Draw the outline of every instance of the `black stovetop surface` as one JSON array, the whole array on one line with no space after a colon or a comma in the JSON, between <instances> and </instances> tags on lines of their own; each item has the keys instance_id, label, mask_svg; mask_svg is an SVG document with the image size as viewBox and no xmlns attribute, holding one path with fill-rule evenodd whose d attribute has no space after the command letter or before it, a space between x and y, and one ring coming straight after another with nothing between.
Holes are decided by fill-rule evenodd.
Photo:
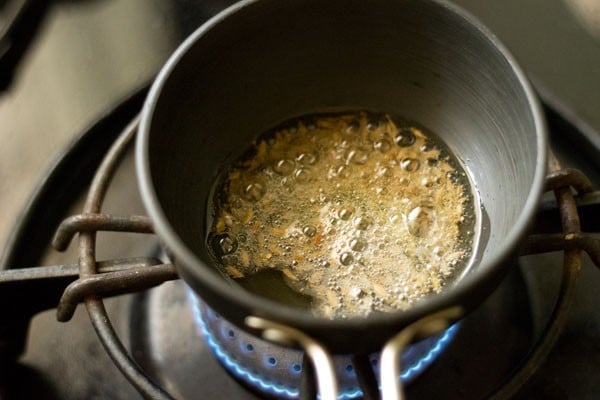
<instances>
[{"instance_id":1,"label":"black stovetop surface","mask_svg":"<svg viewBox=\"0 0 600 400\"><path fill-rule=\"evenodd\" d=\"M213 0L198 2L153 0L137 2L57 2L52 7L10 90L0 98L0 115L3 125L0 168L4 165L0 187L27 193L11 204L7 189L0 196L0 208L7 216L0 240L6 240L3 265L17 267L71 263L77 258L73 251L61 255L49 249L48 243L55 227L63 217L80 212L82 196L99 159L123 126L139 111L145 88L125 101L121 100L139 87L143 88L175 45L201 22L232 2ZM578 0L508 0L504 2L463 0L457 2L481 17L516 54L523 65L544 88L554 150L565 166L581 168L598 187L600 183L600 121L596 112L600 104L600 46L569 11ZM408 389L409 398L480 398L500 382L516 360L522 356L540 330L553 303L560 278L560 254L522 258L496 293L465 322L449 351ZM108 309L118 331L136 360L175 397L196 398L255 398L237 384L218 365L194 330L181 283L170 283L149 291L107 300ZM26 350L17 364L0 364L0 398L79 399L128 399L140 397L109 360L94 333L82 306L68 325L56 322L53 310L42 312L33 319L26 340ZM549 358L521 391L517 398L578 399L600 399L600 315L594 297L600 285L600 273L585 256L582 276L569 322ZM144 214L135 183L131 156L126 157L107 198L107 212ZM125 235L102 234L99 238L99 259L154 254L157 244L153 238ZM33 190L51 156L60 148L60 156L37 189ZM8 237L8 226L13 226L18 210L27 202L26 211L16 225L17 236ZM70 133L99 119L100 110L109 110L97 125L74 136ZM597 130L585 125L575 114L584 116ZM550 92L558 95L569 107L562 106ZM6 154L12 155L19 163L12 165ZM8 305L18 314L19 304ZM161 329L175 324L180 329Z\"/></svg>"}]
</instances>

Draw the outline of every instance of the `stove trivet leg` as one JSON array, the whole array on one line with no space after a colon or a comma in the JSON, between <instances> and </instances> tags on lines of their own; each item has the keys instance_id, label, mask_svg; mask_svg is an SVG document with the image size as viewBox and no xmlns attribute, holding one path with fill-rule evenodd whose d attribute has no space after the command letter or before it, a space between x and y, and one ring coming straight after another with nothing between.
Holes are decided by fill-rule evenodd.
<instances>
[{"instance_id":1,"label":"stove trivet leg","mask_svg":"<svg viewBox=\"0 0 600 400\"><path fill-rule=\"evenodd\" d=\"M77 217L68 221L67 225L82 225L90 229L79 232L79 273L81 281L70 294L75 295L85 294L83 299L93 326L105 349L111 358L124 375L145 398L165 400L172 399L170 395L150 379L146 374L133 360L126 350L115 331L105 310L101 294L93 294L97 290L126 290L131 283L139 284L134 277L125 272L97 278L98 266L95 255L96 241L96 231L93 225L98 224L113 229L133 226L135 230L144 232L149 231L146 218L135 218L131 221L112 220L101 214L102 203L113 175L128 145L136 133L139 117L136 117L126 128L109 150L93 178L85 203L81 219ZM174 270L168 271L164 278L172 274ZM128 283L123 287L119 288L119 283ZM159 276L164 272L155 270ZM140 222L141 228L134 222ZM157 276L152 273L152 280Z\"/></svg>"},{"instance_id":2,"label":"stove trivet leg","mask_svg":"<svg viewBox=\"0 0 600 400\"><path fill-rule=\"evenodd\" d=\"M561 333L564 326L574 299L575 291L581 272L581 249L587 250L598 267L598 249L600 249L600 241L582 233L579 216L572 188L580 195L591 192L592 187L586 177L577 171L568 169L552 171L547 178L546 189L553 190L560 211L563 234L531 235L525 248L525 254L540 253L564 249L563 273L560 287L556 303L542 335L534 346L531 352L511 377L494 392L489 397L494 400L502 400L512 398L529 378L533 375L546 359ZM559 168L556 163L550 167Z\"/></svg>"},{"instance_id":3,"label":"stove trivet leg","mask_svg":"<svg viewBox=\"0 0 600 400\"><path fill-rule=\"evenodd\" d=\"M305 354L303 357L302 368L302 373L301 378L299 400L313 400L317 398L317 384L316 380L315 371L309 357Z\"/></svg>"},{"instance_id":4,"label":"stove trivet leg","mask_svg":"<svg viewBox=\"0 0 600 400\"><path fill-rule=\"evenodd\" d=\"M447 329L452 323L460 318L464 313L460 307L454 307L435 313L413 323L405 328L386 343L382 351L380 365L380 380L383 400L405 400L401 379L399 379L401 371L401 356L404 348L414 341L438 334Z\"/></svg>"},{"instance_id":5,"label":"stove trivet leg","mask_svg":"<svg viewBox=\"0 0 600 400\"><path fill-rule=\"evenodd\" d=\"M379 385L375 374L371 365L371 361L369 355L363 355L356 355L352 357L352 361L356 374L357 380L363 392L362 400L375 400L379 398Z\"/></svg>"},{"instance_id":6,"label":"stove trivet leg","mask_svg":"<svg viewBox=\"0 0 600 400\"><path fill-rule=\"evenodd\" d=\"M337 400L338 396L338 386L332 357L323 345L302 332L291 327L254 316L249 316L245 321L248 326L252 328L262 330L262 337L267 340L280 344L287 345L299 345L305 350L305 357L309 358L316 373L318 393L321 400Z\"/></svg>"}]
</instances>

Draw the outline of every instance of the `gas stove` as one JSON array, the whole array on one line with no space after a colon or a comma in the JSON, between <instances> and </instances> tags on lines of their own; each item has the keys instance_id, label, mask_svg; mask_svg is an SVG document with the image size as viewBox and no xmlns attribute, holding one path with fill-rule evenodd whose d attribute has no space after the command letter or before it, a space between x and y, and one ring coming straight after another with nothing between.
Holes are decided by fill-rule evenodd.
<instances>
[{"instance_id":1,"label":"gas stove","mask_svg":"<svg viewBox=\"0 0 600 400\"><path fill-rule=\"evenodd\" d=\"M140 15L132 4L116 11L103 3L59 3L50 7L50 14L39 34L40 47L66 25L87 32L93 28L78 26L77 17L102 20L104 12L119 17L136 15L125 32L126 38L135 33L136 24L150 24L149 31L164 33L162 48L149 51L154 61L141 67L132 62L134 71L112 89L93 100L96 108L104 101L106 112L99 117L88 110L79 121L58 123L56 128L95 121L65 144L68 135L52 137L50 147L63 149L46 173L36 171L36 162L27 158L23 169L14 174L35 180L43 177L35 189L18 184L20 190L30 189L20 205L23 211L11 230L4 226L6 241L1 267L21 268L42 265L60 265L66 276L50 285L35 285L0 294L0 302L12 326L0 330L6 343L0 344L0 398L78 399L83 398L129 399L141 396L114 365L96 337L83 306L78 308L72 320L65 324L57 323L55 306L65 286L74 279L72 265L77 259L77 245L60 254L50 247L55 229L66 216L80 213L91 179L107 150L138 113L146 93L147 82L172 45L229 2L208 1L201 5L156 1ZM257 352L260 346L239 338L226 324L210 323L211 312L203 307L182 281L172 281L151 289L106 299L107 312L132 359L150 379L175 398L284 398L295 395L294 389L281 380L265 380L238 362L240 357L229 350L237 345L241 352ZM521 257L505 281L485 303L456 326L428 344L416 358L408 361L405 372L419 370L406 390L408 398L476 399L486 397L505 381L543 333L560 287L562 256L558 253ZM600 387L596 377L600 371L600 316L593 300L600 283L600 274L585 255L581 277L565 328L546 361L518 393L515 398L598 398ZM581 169L598 188L600 181L600 134L575 115L572 103L565 105L552 93L564 90L559 84L548 85L539 66L531 64L541 75L535 77L549 124L553 150L563 166ZM107 194L103 210L121 215L145 214L136 186L132 151L127 150ZM124 233L99 233L97 243L98 260L137 257L163 258L155 236ZM31 60L25 60L22 76L17 76L0 104L0 113L13 108L39 110L31 97L26 97L28 82L36 61L43 49L34 47ZM265 368L286 368L292 375L304 368L296 361L283 360L267 351L256 356ZM36 139L21 138L24 143L8 137L8 145L31 153L43 152ZM598 231L599 223L597 213L581 208L583 231ZM501 34L503 19L486 21L484 7L475 2L462 1ZM548 12L567 11L565 3L555 2ZM600 68L589 84L599 89ZM352 388L344 392L347 399L359 396ZM595 54L596 67L600 66L600 46ZM511 13L511 2L506 2L503 12ZM7 166L23 164L23 156ZM567 91L560 98L568 100L571 94ZM587 104L576 112L586 114ZM4 208L14 214L14 204ZM356 373L342 364L348 375ZM544 215L548 219L559 221L557 216ZM584 99L595 100L589 93Z\"/></svg>"}]
</instances>

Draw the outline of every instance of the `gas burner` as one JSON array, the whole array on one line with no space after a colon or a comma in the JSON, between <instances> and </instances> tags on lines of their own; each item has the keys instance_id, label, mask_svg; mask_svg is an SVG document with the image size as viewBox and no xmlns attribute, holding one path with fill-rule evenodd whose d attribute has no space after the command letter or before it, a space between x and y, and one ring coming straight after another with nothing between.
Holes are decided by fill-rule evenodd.
<instances>
[{"instance_id":1,"label":"gas burner","mask_svg":"<svg viewBox=\"0 0 600 400\"><path fill-rule=\"evenodd\" d=\"M167 283L147 292L136 295L130 308L135 315L129 334L133 354L137 363L150 373L153 379L168 389L177 398L194 398L198 392L198 382L215 382L214 386L203 388L205 396L212 398L249 398L246 389L260 398L296 398L303 366L299 353L280 355L282 348L243 333L202 305L182 281ZM421 377L411 376L414 381L408 387L408 392L426 393L433 376L443 376L448 387L458 389L463 385L472 385L475 391L483 394L504 377L532 343L527 331L533 323L529 308L522 305L528 303L527 288L520 272L515 270L502 286L480 309L444 334L421 344L421 348L411 349L405 353L404 370L405 376L418 373ZM356 398L359 393L353 382L357 375L347 365L353 365L351 357L342 357L338 370L339 375L346 378L347 388L341 391L346 398ZM475 372L466 376L454 369L453 365L472 365L480 361L483 354L499 361L483 376ZM511 325L512 320L521 321L518 327L511 327L503 338L503 326ZM285 384L285 375L291 375L295 384ZM232 379L237 380L241 385L226 384ZM370 355L369 362L378 360L378 356ZM272 370L278 368L280 372L275 376ZM409 360L414 356L423 360ZM205 324L203 318L211 322Z\"/></svg>"},{"instance_id":2,"label":"gas burner","mask_svg":"<svg viewBox=\"0 0 600 400\"><path fill-rule=\"evenodd\" d=\"M293 399L299 398L301 387L301 377L303 358L303 352L279 346L252 336L238 329L205 304L188 287L187 296L192 308L194 322L217 360L236 378L264 395ZM459 328L459 322L450 327L442 334L425 339L408 347L402 357L403 368L399 377L405 384L412 382L434 362L451 343ZM352 355L334 356L334 363L340 391L338 398L343 399L363 398L363 392L357 379ZM368 359L375 373L379 372L379 354L371 354Z\"/></svg>"}]
</instances>

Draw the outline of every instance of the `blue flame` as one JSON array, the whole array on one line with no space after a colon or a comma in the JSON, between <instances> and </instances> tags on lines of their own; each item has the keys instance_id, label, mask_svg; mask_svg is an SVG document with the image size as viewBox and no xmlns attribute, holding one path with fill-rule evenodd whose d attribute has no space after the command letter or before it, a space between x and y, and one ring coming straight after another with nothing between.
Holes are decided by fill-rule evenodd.
<instances>
[{"instance_id":1,"label":"blue flame","mask_svg":"<svg viewBox=\"0 0 600 400\"><path fill-rule=\"evenodd\" d=\"M194 317L209 347L215 356L228 370L241 379L268 393L292 399L299 398L299 389L283 385L275 384L255 374L242 366L224 350L207 327L202 315L199 301L195 294L188 287L188 298L192 301ZM418 375L429 366L433 363L437 356L441 354L454 337L460 324L458 322L447 329L441 337L435 342L427 353L411 365L403 368L403 371L400 376L402 381L406 381ZM361 389L343 391L337 396L341 400L353 399L362 397L363 393Z\"/></svg>"},{"instance_id":2,"label":"blue flame","mask_svg":"<svg viewBox=\"0 0 600 400\"><path fill-rule=\"evenodd\" d=\"M455 323L454 325L450 326L425 355L419 359L412 365L405 368L404 372L401 373L400 378L404 381L408 380L415 375L419 375L422 371L432 364L435 359L439 356L452 340L458 329L459 323Z\"/></svg>"}]
</instances>

